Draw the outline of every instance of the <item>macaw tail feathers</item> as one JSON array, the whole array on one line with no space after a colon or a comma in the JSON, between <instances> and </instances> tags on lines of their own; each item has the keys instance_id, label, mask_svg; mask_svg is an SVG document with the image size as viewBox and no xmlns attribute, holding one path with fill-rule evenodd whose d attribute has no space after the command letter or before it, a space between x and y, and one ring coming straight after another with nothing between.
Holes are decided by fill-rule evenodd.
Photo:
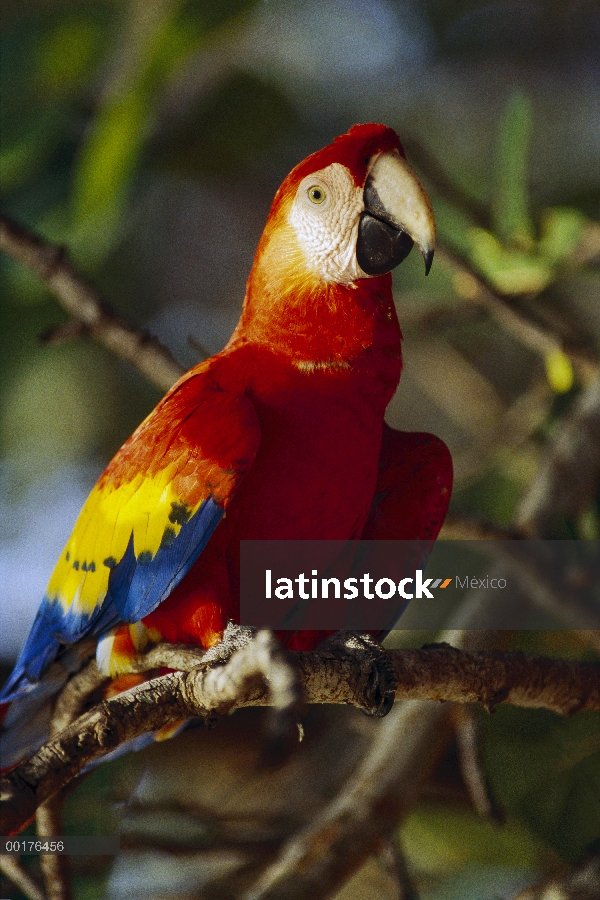
<instances>
[{"instance_id":1,"label":"macaw tail feathers","mask_svg":"<svg viewBox=\"0 0 600 900\"><path fill-rule=\"evenodd\" d=\"M47 670L39 681L30 681L23 666L17 666L0 694L0 770L7 770L36 751L48 737L52 711L56 697L72 674L80 669L85 662L94 652L93 642L86 640L69 647Z\"/></svg>"},{"instance_id":2,"label":"macaw tail feathers","mask_svg":"<svg viewBox=\"0 0 600 900\"><path fill-rule=\"evenodd\" d=\"M30 685L28 690L24 690L11 702L3 704L4 712L0 734L0 770L3 771L11 768L23 759L36 751L48 736L52 710L55 698L67 680L69 674L60 663L54 663L43 680L35 685Z\"/></svg>"}]
</instances>

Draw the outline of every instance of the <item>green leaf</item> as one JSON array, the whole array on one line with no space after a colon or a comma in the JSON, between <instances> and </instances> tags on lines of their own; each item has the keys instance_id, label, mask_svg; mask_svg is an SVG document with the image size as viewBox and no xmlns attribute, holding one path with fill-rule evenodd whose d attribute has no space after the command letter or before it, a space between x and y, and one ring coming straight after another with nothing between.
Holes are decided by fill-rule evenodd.
<instances>
[{"instance_id":1,"label":"green leaf","mask_svg":"<svg viewBox=\"0 0 600 900\"><path fill-rule=\"evenodd\" d=\"M97 60L101 42L101 31L97 22L87 18L69 17L62 21L46 35L39 48L36 63L37 70L36 74L38 82L42 88L54 94L67 94L81 87L82 83L90 76L94 64Z\"/></svg>"},{"instance_id":2,"label":"green leaf","mask_svg":"<svg viewBox=\"0 0 600 900\"><path fill-rule=\"evenodd\" d=\"M600 715L596 713L581 713L570 720L542 710L531 711L508 707L498 709L494 715L484 720L486 729L485 765L495 796L506 809L519 817L536 834L565 859L574 861L600 833Z\"/></svg>"},{"instance_id":3,"label":"green leaf","mask_svg":"<svg viewBox=\"0 0 600 900\"><path fill-rule=\"evenodd\" d=\"M517 249L511 250L502 245L496 236L481 228L472 228L469 233L471 248L471 257L475 265L501 294L517 294L541 291L551 283L554 277L554 268L547 259Z\"/></svg>"},{"instance_id":4,"label":"green leaf","mask_svg":"<svg viewBox=\"0 0 600 900\"><path fill-rule=\"evenodd\" d=\"M568 207L545 209L541 219L541 236L538 247L541 254L556 263L560 263L572 254L580 240L586 225L586 217L578 210Z\"/></svg>"},{"instance_id":5,"label":"green leaf","mask_svg":"<svg viewBox=\"0 0 600 900\"><path fill-rule=\"evenodd\" d=\"M171 48L173 63L180 61L180 40L170 41L182 0L150 8L145 22L145 6L132 7L131 14L139 15L139 22L129 22L132 40L137 39L130 66L125 65L119 77L111 85L80 149L75 168L71 201L74 255L88 263L98 263L119 237L124 217L129 186L139 167L158 89L163 79L157 82L154 70L159 59L163 68L165 44Z\"/></svg>"},{"instance_id":6,"label":"green leaf","mask_svg":"<svg viewBox=\"0 0 600 900\"><path fill-rule=\"evenodd\" d=\"M4 192L15 189L39 173L48 159L49 154L53 151L60 139L65 122L65 118L62 112L56 108L51 108L36 118L25 135L8 146L4 146L0 152L0 191Z\"/></svg>"},{"instance_id":7,"label":"green leaf","mask_svg":"<svg viewBox=\"0 0 600 900\"><path fill-rule=\"evenodd\" d=\"M74 223L81 224L90 216L95 217L114 204L127 185L135 169L143 144L148 119L148 98L143 91L133 91L103 106L96 117L87 140L82 148L75 177L73 200Z\"/></svg>"},{"instance_id":8,"label":"green leaf","mask_svg":"<svg viewBox=\"0 0 600 900\"><path fill-rule=\"evenodd\" d=\"M466 805L422 802L408 817L401 829L401 840L411 868L418 872L426 872L431 876L446 878L463 869L469 863L500 866L507 865L525 869L537 866L547 853L540 841L524 825L514 817L501 827L496 826L478 816L472 808Z\"/></svg>"},{"instance_id":9,"label":"green leaf","mask_svg":"<svg viewBox=\"0 0 600 900\"><path fill-rule=\"evenodd\" d=\"M531 249L534 245L534 231L529 208L528 175L528 160L532 128L532 110L529 98L519 91L515 91L507 102L501 122L496 157L496 186L493 210L494 228L503 243L523 249Z\"/></svg>"}]
</instances>

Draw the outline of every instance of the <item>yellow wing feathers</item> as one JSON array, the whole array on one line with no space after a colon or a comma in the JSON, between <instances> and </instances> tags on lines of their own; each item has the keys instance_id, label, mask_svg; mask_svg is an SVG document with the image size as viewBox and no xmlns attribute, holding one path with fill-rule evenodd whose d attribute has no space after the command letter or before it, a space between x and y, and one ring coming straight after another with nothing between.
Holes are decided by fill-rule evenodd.
<instances>
[{"instance_id":1,"label":"yellow wing feathers","mask_svg":"<svg viewBox=\"0 0 600 900\"><path fill-rule=\"evenodd\" d=\"M173 489L173 479L178 467L175 462L152 477L138 473L132 480L115 487L105 483L94 488L78 519L73 532L52 574L47 593L49 599L59 601L62 607L87 616L105 599L111 570L123 558L132 534L135 558L153 558L160 547L166 545L177 537L182 526L197 511L201 501L194 507L189 507Z\"/></svg>"}]
</instances>

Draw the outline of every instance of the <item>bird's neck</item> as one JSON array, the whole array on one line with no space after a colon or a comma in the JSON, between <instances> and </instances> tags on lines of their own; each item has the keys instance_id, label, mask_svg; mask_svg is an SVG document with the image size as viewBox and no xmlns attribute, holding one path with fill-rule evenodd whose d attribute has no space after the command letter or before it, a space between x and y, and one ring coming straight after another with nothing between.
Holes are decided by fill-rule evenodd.
<instances>
[{"instance_id":1,"label":"bird's neck","mask_svg":"<svg viewBox=\"0 0 600 900\"><path fill-rule=\"evenodd\" d=\"M325 281L309 269L291 234L286 242L285 232L282 240L262 239L248 282L242 315L230 343L230 347L244 341L268 346L271 351L287 357L295 364L300 366L337 367L351 366L366 355L397 356L399 377L401 334L393 301L390 275L362 279L349 284L341 284Z\"/></svg>"}]
</instances>

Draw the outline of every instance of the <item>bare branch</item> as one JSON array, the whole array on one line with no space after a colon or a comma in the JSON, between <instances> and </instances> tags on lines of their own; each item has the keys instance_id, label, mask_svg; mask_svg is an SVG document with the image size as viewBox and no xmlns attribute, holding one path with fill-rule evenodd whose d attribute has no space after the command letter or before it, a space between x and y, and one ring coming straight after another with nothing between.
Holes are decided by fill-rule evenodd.
<instances>
[{"instance_id":1,"label":"bare branch","mask_svg":"<svg viewBox=\"0 0 600 900\"><path fill-rule=\"evenodd\" d=\"M15 857L8 855L2 855L0 858L0 869L4 874L21 892L29 900L49 900L41 889L21 866L19 860Z\"/></svg>"},{"instance_id":2,"label":"bare branch","mask_svg":"<svg viewBox=\"0 0 600 900\"><path fill-rule=\"evenodd\" d=\"M501 824L504 820L504 815L494 801L490 789L481 758L481 743L477 717L471 707L461 706L456 706L453 713L453 720L455 727L459 762L464 783L467 788L472 804L479 815L483 818L496 824Z\"/></svg>"},{"instance_id":3,"label":"bare branch","mask_svg":"<svg viewBox=\"0 0 600 900\"><path fill-rule=\"evenodd\" d=\"M93 657L86 666L69 680L61 692L55 705L50 726L50 737L55 736L77 719L89 695L107 680L97 669L96 661ZM48 900L72 900L70 856L58 854L41 854L40 863L45 884ZM64 793L61 791L39 806L36 812L36 830L39 837L48 838L63 834L63 817Z\"/></svg>"},{"instance_id":4,"label":"bare branch","mask_svg":"<svg viewBox=\"0 0 600 900\"><path fill-rule=\"evenodd\" d=\"M569 328L569 323L544 315L529 307L522 296L503 294L496 290L493 284L474 268L467 256L442 244L436 251L436 258L453 274L464 277L469 287L469 299L473 302L486 306L497 321L524 345L543 355L552 350L561 349L584 371L597 373L599 365L598 355L590 341L586 344L574 330ZM469 198L455 186L435 157L416 137L410 135L404 139L410 155L414 160L435 192L450 202L478 226L489 229L490 224L488 211L483 205ZM597 259L600 252L600 225L594 221L588 221L577 246L571 256L562 267L563 272L573 271Z\"/></svg>"},{"instance_id":5,"label":"bare branch","mask_svg":"<svg viewBox=\"0 0 600 900\"><path fill-rule=\"evenodd\" d=\"M500 703L533 708L545 708L566 716L581 710L600 710L600 663L553 659L519 652L497 651L467 652L446 644L439 644L412 650L386 650L398 680L396 700L412 699L480 703L489 710ZM330 657L318 649L310 652L295 652L294 657L307 703L346 704L364 708L362 674L351 655L344 659ZM202 660L203 652L188 647L159 644L148 653L138 658L136 670L177 665L182 671L193 672ZM269 706L268 694L264 688L238 700L236 706Z\"/></svg>"},{"instance_id":6,"label":"bare branch","mask_svg":"<svg viewBox=\"0 0 600 900\"><path fill-rule=\"evenodd\" d=\"M274 705L284 710L293 700L286 670L277 655L284 652L269 632L260 632L256 639L233 655L227 665L203 670L201 666L155 678L100 704L47 742L34 756L8 773L1 781L3 807L0 832L8 834L20 829L39 805L55 795L83 769L127 741L181 719L195 716L209 722L237 707ZM387 651L398 678L397 698L482 703L488 711L501 702L532 708L544 708L568 715L580 710L600 710L600 663L555 660L519 653L487 652L469 653L443 644L419 650ZM315 651L293 654L307 702L349 704L364 708L369 686L369 674L350 657L339 659Z\"/></svg>"},{"instance_id":7,"label":"bare branch","mask_svg":"<svg viewBox=\"0 0 600 900\"><path fill-rule=\"evenodd\" d=\"M135 328L113 312L110 308L74 269L67 259L63 249L49 244L3 214L0 214L0 248L33 272L45 283L63 307L91 336L116 354L129 362L151 381L164 390L168 390L185 370L158 341L147 333ZM65 328L59 330L59 338L65 335Z\"/></svg>"},{"instance_id":8,"label":"bare branch","mask_svg":"<svg viewBox=\"0 0 600 900\"><path fill-rule=\"evenodd\" d=\"M595 900L600 894L600 851L596 844L593 849L568 872L553 876L548 880L529 888L518 894L515 900Z\"/></svg>"},{"instance_id":9,"label":"bare branch","mask_svg":"<svg viewBox=\"0 0 600 900\"><path fill-rule=\"evenodd\" d=\"M440 533L441 538L459 540L477 540L495 542L490 545L494 559L509 562L525 593L527 602L555 618L561 626L577 633L582 643L600 650L600 615L582 601L566 578L557 578L556 573L549 575L547 560L528 549L523 549L523 538L536 537L534 533L529 534L518 528L504 528L473 516L466 516L449 514ZM535 511L537 503L542 503L543 492L538 492L535 505L532 501L531 510ZM559 491L563 490L560 478L554 488ZM574 476L565 476L566 481L571 481Z\"/></svg>"},{"instance_id":10,"label":"bare branch","mask_svg":"<svg viewBox=\"0 0 600 900\"><path fill-rule=\"evenodd\" d=\"M1 782L0 797L3 805L0 820L0 833L9 834L21 829L40 805L54 796L85 768L122 744L142 734L190 717L198 717L208 722L228 712L236 705L270 705L284 713L297 699L290 682L286 652L270 632L260 632L254 640L233 655L227 665L205 669L200 666L191 671L172 673L152 680L101 703L49 741L29 760L12 769Z\"/></svg>"},{"instance_id":11,"label":"bare branch","mask_svg":"<svg viewBox=\"0 0 600 900\"><path fill-rule=\"evenodd\" d=\"M51 724L51 735L53 736L59 733L71 724L80 715L88 696L106 681L108 677L99 672L95 658L92 658L83 669L70 678L61 692L54 707Z\"/></svg>"},{"instance_id":12,"label":"bare branch","mask_svg":"<svg viewBox=\"0 0 600 900\"><path fill-rule=\"evenodd\" d=\"M398 891L398 895L397 900L418 900L418 896L409 873L405 856L402 849L395 840L391 840L385 844L380 853L380 858L386 869L395 881Z\"/></svg>"},{"instance_id":13,"label":"bare branch","mask_svg":"<svg viewBox=\"0 0 600 900\"><path fill-rule=\"evenodd\" d=\"M452 736L451 706L419 701L408 701L396 705L376 732L370 748L352 776L319 816L291 838L283 848L278 858L261 876L242 900L302 900L309 895L314 900L323 900L333 894L369 856L378 853L382 845L412 807ZM460 647L478 650L492 646L494 641L506 642L506 636L491 632L456 630L456 616L452 628L443 635ZM489 598L482 596L479 603L464 610L459 617L468 628L477 628L484 617Z\"/></svg>"},{"instance_id":14,"label":"bare branch","mask_svg":"<svg viewBox=\"0 0 600 900\"><path fill-rule=\"evenodd\" d=\"M481 274L476 271L467 259L444 244L436 249L436 258L453 274L467 276L474 292L473 301L484 305L498 322L521 343L544 357L549 351L562 350L577 365L585 371L597 374L599 365L598 356L592 349L573 339L573 335L568 333L561 322L555 319L543 319L535 314L530 307L525 305L518 296L500 294Z\"/></svg>"},{"instance_id":15,"label":"bare branch","mask_svg":"<svg viewBox=\"0 0 600 900\"><path fill-rule=\"evenodd\" d=\"M71 869L69 856L61 854L40 854L40 864L44 880L48 900L72 900L73 896L71 885ZM44 838L50 838L64 833L62 815L63 799L60 794L53 797L39 807L36 812L36 830L39 837Z\"/></svg>"},{"instance_id":16,"label":"bare branch","mask_svg":"<svg viewBox=\"0 0 600 900\"><path fill-rule=\"evenodd\" d=\"M546 536L552 533L552 525L557 515L575 515L583 510L592 500L600 483L600 378L588 387L577 401L562 427L550 443L543 466L523 499L517 519L520 530L528 536Z\"/></svg>"}]
</instances>

